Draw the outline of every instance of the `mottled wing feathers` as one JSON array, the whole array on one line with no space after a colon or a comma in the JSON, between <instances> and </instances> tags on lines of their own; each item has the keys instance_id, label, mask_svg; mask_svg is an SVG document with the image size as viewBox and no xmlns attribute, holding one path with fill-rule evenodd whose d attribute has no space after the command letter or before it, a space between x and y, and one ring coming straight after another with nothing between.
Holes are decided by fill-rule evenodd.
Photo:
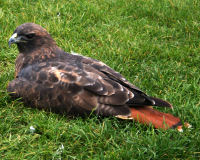
<instances>
[{"instance_id":1,"label":"mottled wing feathers","mask_svg":"<svg viewBox=\"0 0 200 160\"><path fill-rule=\"evenodd\" d=\"M71 111L71 106L77 106L74 108L82 108L83 110L90 111L95 110L98 114L109 115L128 114L130 110L126 107L126 102L130 99L134 97L133 93L125 87L117 82L111 80L105 75L94 68L90 67L86 64L76 64L69 62L44 62L40 63L37 63L33 65L30 65L22 69L18 75L18 78L10 83L10 88L14 88L15 91L7 89L8 91L16 93L19 97L23 97L28 100L34 101L34 105L40 108L47 108L54 105L54 110L57 107L61 108L66 107L66 111ZM18 87L23 86L25 87Z\"/></svg>"},{"instance_id":2,"label":"mottled wing feathers","mask_svg":"<svg viewBox=\"0 0 200 160\"><path fill-rule=\"evenodd\" d=\"M132 84L127 80L119 73L115 71L111 68L102 62L90 58L75 54L75 56L80 58L81 59L81 63L86 64L90 67L88 68L98 71L98 75L100 75L113 86L117 88L123 92L127 92L128 90L129 98L129 102L127 101L129 105L137 105L135 106L142 105L155 105L155 103L154 99L153 99L148 96L137 87Z\"/></svg>"}]
</instances>

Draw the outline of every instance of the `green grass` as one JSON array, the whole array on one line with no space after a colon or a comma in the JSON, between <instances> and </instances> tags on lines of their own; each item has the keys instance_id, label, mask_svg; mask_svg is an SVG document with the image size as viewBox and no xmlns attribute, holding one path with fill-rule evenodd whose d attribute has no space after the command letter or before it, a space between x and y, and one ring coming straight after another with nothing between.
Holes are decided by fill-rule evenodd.
<instances>
[{"instance_id":1,"label":"green grass","mask_svg":"<svg viewBox=\"0 0 200 160\"><path fill-rule=\"evenodd\" d=\"M199 144L200 140L200 102L199 98L200 90L200 13L200 0L155 0L69 0L65 2L60 2L51 0L0 0L0 44L1 48L0 53L0 159L61 159L105 159L196 159L200 158L200 148ZM99 119L93 116L85 119L79 117L71 119L71 118L29 108L18 101L11 100L6 91L6 86L10 80L14 79L14 62L18 52L16 46L9 48L7 43L9 38L17 26L26 22L34 22L41 25L48 30L57 42L60 47L69 52L73 51L102 61L121 73L130 81L150 95L159 97L170 101L174 106L174 110L160 109L162 111L171 113L192 124L193 128L184 130L184 132L180 133L174 130L162 131L130 121L122 121L112 118ZM30 133L29 126L34 126L36 129L35 133ZM61 154L58 148L62 145L65 147Z\"/></svg>"}]
</instances>

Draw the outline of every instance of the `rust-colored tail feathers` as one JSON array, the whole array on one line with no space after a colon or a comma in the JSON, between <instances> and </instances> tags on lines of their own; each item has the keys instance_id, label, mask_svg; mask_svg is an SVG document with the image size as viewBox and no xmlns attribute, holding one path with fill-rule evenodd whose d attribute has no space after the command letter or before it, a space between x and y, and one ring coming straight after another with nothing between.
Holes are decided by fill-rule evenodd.
<instances>
[{"instance_id":1,"label":"rust-colored tail feathers","mask_svg":"<svg viewBox=\"0 0 200 160\"><path fill-rule=\"evenodd\" d=\"M179 129L177 130L181 132L183 131L182 126L182 124L179 118L167 113L163 113L149 106L145 106L141 107L142 106L138 107L130 108L131 110L131 118L134 119L139 122L145 124L151 124L156 128L160 128L165 129L165 130L170 128L174 128ZM189 128L191 127L188 123L184 123L185 127Z\"/></svg>"}]
</instances>

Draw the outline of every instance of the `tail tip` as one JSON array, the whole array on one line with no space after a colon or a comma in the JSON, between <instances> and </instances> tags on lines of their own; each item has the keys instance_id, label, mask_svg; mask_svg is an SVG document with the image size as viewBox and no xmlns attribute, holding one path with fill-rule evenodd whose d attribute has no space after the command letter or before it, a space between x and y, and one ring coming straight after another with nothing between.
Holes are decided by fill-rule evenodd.
<instances>
[{"instance_id":1,"label":"tail tip","mask_svg":"<svg viewBox=\"0 0 200 160\"><path fill-rule=\"evenodd\" d=\"M190 123L185 122L184 125L185 128L192 128L192 125L188 124ZM183 132L183 127L182 129L183 125L180 126L178 126L177 129L179 132Z\"/></svg>"},{"instance_id":2,"label":"tail tip","mask_svg":"<svg viewBox=\"0 0 200 160\"><path fill-rule=\"evenodd\" d=\"M181 128L177 128L177 129L179 132L183 132L182 126Z\"/></svg>"}]
</instances>

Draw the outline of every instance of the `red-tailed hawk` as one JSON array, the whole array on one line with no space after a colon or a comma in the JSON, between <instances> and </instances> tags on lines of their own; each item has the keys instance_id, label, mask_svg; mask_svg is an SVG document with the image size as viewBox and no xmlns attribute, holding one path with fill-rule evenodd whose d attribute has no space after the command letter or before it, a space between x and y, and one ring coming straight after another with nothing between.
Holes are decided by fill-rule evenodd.
<instances>
[{"instance_id":1,"label":"red-tailed hawk","mask_svg":"<svg viewBox=\"0 0 200 160\"><path fill-rule=\"evenodd\" d=\"M156 128L161 128L165 129L170 128L178 128L181 132L182 126L180 119L170 114L160 112L152 108L152 106L159 106L172 108L171 104L158 98L154 98L147 95L138 88L130 83L121 75L102 62L81 55L67 53L57 46L55 42L47 31L37 24L31 23L26 23L17 27L9 41L9 45L16 42L19 52L19 54L16 60L15 79L10 82L7 89L11 96L16 97L21 97L25 103L27 103L33 107L53 111L57 113L65 113L71 115L86 115L92 113L102 116L114 116L123 119L134 119L139 122L147 124L151 124Z\"/></svg>"}]
</instances>

